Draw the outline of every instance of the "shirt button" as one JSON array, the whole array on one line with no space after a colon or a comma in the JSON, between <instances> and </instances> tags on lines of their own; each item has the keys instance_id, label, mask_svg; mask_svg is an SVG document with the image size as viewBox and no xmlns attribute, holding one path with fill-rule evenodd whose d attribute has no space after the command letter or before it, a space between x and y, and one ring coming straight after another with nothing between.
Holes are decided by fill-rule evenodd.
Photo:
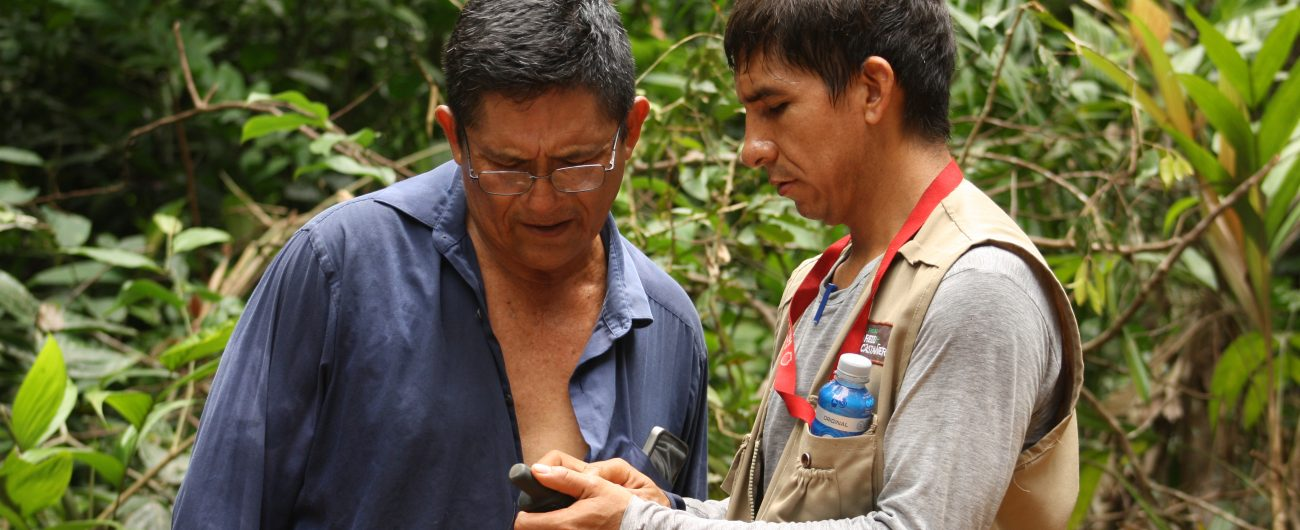
<instances>
[{"instance_id":1,"label":"shirt button","mask_svg":"<svg viewBox=\"0 0 1300 530\"><path fill-rule=\"evenodd\" d=\"M476 309L476 317L478 320L482 320L481 309Z\"/></svg>"}]
</instances>

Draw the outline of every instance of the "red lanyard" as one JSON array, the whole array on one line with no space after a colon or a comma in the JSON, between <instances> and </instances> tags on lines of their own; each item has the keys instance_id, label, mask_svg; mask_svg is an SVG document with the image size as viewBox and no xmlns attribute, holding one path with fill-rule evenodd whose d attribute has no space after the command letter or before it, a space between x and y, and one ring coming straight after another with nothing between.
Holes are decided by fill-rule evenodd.
<instances>
[{"instance_id":1,"label":"red lanyard","mask_svg":"<svg viewBox=\"0 0 1300 530\"><path fill-rule=\"evenodd\" d=\"M798 288L791 302L788 330L777 365L774 386L792 416L811 424L814 417L814 410L807 400L795 393L797 375L794 345L794 326L817 294L823 281L851 239L846 236L833 244L824 252ZM858 352L865 337L870 312L876 293L887 270L900 247L912 238L943 199L961 183L963 176L955 161L951 162L933 179L897 234L892 239L875 274L867 300L852 326L844 342L852 351L842 353Z\"/></svg>"}]
</instances>

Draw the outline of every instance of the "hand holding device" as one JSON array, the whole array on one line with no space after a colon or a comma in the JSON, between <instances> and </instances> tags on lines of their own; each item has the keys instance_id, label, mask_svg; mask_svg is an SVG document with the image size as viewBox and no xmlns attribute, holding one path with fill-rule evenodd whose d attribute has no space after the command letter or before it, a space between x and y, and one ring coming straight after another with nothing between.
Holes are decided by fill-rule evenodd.
<instances>
[{"instance_id":1,"label":"hand holding device","mask_svg":"<svg viewBox=\"0 0 1300 530\"><path fill-rule=\"evenodd\" d=\"M573 497L553 490L539 483L533 475L529 466L522 463L517 463L509 470L509 480L521 490L517 503L520 510L527 512L549 512L567 507L576 501Z\"/></svg>"}]
</instances>

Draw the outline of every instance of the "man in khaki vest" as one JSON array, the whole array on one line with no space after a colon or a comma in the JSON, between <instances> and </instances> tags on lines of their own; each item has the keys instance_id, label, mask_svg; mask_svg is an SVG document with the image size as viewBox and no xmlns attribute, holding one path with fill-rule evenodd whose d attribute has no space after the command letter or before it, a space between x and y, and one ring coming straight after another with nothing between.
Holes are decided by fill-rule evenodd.
<instances>
[{"instance_id":1,"label":"man in khaki vest","mask_svg":"<svg viewBox=\"0 0 1300 530\"><path fill-rule=\"evenodd\" d=\"M1064 528L1078 495L1078 450L1074 408L1083 378L1078 330L1066 294L1026 235L983 193L965 180L947 150L949 87L956 49L946 4L940 0L824 0L816 2L737 0L723 44L747 115L742 161L767 171L771 184L807 218L848 227L851 235L797 269L782 296L774 362L753 429L743 442L723 486L731 498L721 501L686 500L683 510L674 510L652 482L619 460L588 464L563 454L549 454L533 472L542 483L579 498L570 508L548 513L520 513L515 528L738 528L761 522L806 522L798 528ZM868 387L879 399L874 422L864 434L841 438L814 437L808 431L818 390L829 378L841 353L864 353L875 362Z\"/></svg>"}]
</instances>

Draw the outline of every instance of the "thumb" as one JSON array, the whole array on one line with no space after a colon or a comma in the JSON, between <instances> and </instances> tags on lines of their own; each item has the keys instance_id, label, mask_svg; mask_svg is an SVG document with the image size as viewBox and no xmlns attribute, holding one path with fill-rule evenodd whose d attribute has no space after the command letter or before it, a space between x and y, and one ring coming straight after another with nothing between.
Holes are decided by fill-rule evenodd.
<instances>
[{"instance_id":1,"label":"thumb","mask_svg":"<svg viewBox=\"0 0 1300 530\"><path fill-rule=\"evenodd\" d=\"M551 466L543 464L534 464L531 468L533 475L541 484L554 490L571 496L577 499L587 498L594 495L601 484L606 481L596 476L573 471L565 467L559 466Z\"/></svg>"}]
</instances>

